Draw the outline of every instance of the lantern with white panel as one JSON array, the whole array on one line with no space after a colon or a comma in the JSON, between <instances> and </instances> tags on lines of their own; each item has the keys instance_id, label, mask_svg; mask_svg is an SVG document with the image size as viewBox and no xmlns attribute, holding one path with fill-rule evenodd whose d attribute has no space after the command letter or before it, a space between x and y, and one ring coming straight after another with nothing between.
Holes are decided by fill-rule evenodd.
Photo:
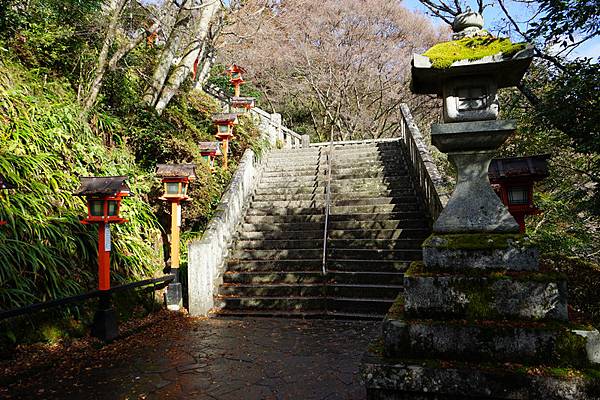
<instances>
[{"instance_id":1,"label":"lantern with white panel","mask_svg":"<svg viewBox=\"0 0 600 400\"><path fill-rule=\"evenodd\" d=\"M81 223L86 224L98 224L98 288L101 292L99 299L99 308L95 315L92 330L93 335L104 340L112 340L118 336L118 329L115 312L111 304L110 289L110 262L111 238L110 223L122 224L128 221L120 217L121 200L131 194L126 176L111 176L109 177L80 177L80 186L75 195L86 198L88 216Z\"/></svg>"},{"instance_id":2,"label":"lantern with white panel","mask_svg":"<svg viewBox=\"0 0 600 400\"><path fill-rule=\"evenodd\" d=\"M214 114L212 118L213 123L217 126L217 131L216 136L221 142L221 150L223 157L223 168L226 169L228 168L228 164L229 142L234 139L233 132L234 126L238 124L237 114L233 113L221 113L219 114Z\"/></svg>"},{"instance_id":3,"label":"lantern with white panel","mask_svg":"<svg viewBox=\"0 0 600 400\"><path fill-rule=\"evenodd\" d=\"M209 165L211 172L215 172L215 167L214 162L216 157L222 155L221 148L221 143L214 141L216 142L200 142L199 144L200 152L202 157Z\"/></svg>"},{"instance_id":4,"label":"lantern with white panel","mask_svg":"<svg viewBox=\"0 0 600 400\"><path fill-rule=\"evenodd\" d=\"M180 246L181 206L181 202L190 200L188 193L189 183L196 179L195 164L157 164L156 175L162 178L162 182L164 186L164 191L163 196L159 199L171 202L171 212L170 265L170 272L174 275L174 279L167 288L166 297L166 303L169 310L176 311L180 310L182 306L182 290L179 278Z\"/></svg>"}]
</instances>

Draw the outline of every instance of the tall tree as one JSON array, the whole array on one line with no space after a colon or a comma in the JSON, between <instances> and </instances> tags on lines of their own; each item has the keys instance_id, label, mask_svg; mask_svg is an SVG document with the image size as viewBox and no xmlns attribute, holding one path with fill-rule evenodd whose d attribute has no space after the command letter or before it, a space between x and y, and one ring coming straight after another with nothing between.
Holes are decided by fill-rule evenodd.
<instances>
[{"instance_id":1,"label":"tall tree","mask_svg":"<svg viewBox=\"0 0 600 400\"><path fill-rule=\"evenodd\" d=\"M423 50L442 38L448 32L436 29L421 15L410 11L403 7L400 1L378 0L369 1L349 0L343 2L332 0L287 0L275 2L248 0L232 17L232 24L224 28L220 45L220 62L240 64L248 69L250 78L265 95L265 102L282 113L289 123L321 140L329 139L331 133L338 139L392 137L398 128L400 102L409 101L417 109L425 99L418 100L411 95L406 82L409 75L411 53Z\"/></svg>"}]
</instances>

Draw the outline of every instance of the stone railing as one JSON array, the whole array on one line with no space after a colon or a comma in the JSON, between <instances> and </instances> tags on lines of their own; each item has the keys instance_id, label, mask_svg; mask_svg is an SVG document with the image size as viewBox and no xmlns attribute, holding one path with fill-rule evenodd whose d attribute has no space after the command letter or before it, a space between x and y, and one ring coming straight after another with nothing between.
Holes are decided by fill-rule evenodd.
<instances>
[{"instance_id":1,"label":"stone railing","mask_svg":"<svg viewBox=\"0 0 600 400\"><path fill-rule=\"evenodd\" d=\"M259 128L265 137L267 137L272 147L276 147L280 143L283 148L296 148L307 147L309 143L309 135L301 135L287 128L282 125L282 116L278 113L269 113L258 107L255 107L250 110L251 115L257 119ZM206 93L212 96L221 102L223 108L229 107L231 100L231 96L224 92L219 87L212 85L206 85L202 88Z\"/></svg>"},{"instance_id":2,"label":"stone railing","mask_svg":"<svg viewBox=\"0 0 600 400\"><path fill-rule=\"evenodd\" d=\"M277 146L279 141L284 148L299 148L308 146L309 140L308 135L301 135L283 126L282 125L282 119L280 113L273 113L271 114L257 107L255 107L250 110L251 115L255 116L258 120L259 129L264 132L268 133L269 141L272 146Z\"/></svg>"},{"instance_id":3,"label":"stone railing","mask_svg":"<svg viewBox=\"0 0 600 400\"><path fill-rule=\"evenodd\" d=\"M262 166L257 160L252 150L248 149L244 154L228 188L221 200L201 239L190 243L188 247L188 279L189 313L196 316L205 315L214 307L214 297L222 280L222 276L225 269L225 261L232 243L238 225L242 222L246 207L249 203L256 183L260 178Z\"/></svg>"},{"instance_id":4,"label":"stone railing","mask_svg":"<svg viewBox=\"0 0 600 400\"><path fill-rule=\"evenodd\" d=\"M447 195L444 188L444 181L433 160L429 149L411 115L408 105L403 103L401 106L402 117L400 134L400 139L404 142L405 146L406 154L410 160L413 172L433 220L437 219L448 199Z\"/></svg>"}]
</instances>

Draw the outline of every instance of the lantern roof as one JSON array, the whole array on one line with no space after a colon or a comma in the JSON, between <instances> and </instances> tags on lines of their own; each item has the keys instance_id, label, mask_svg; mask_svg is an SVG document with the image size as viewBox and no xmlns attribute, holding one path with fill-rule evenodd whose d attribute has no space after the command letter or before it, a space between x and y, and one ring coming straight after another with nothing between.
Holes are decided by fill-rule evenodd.
<instances>
[{"instance_id":1,"label":"lantern roof","mask_svg":"<svg viewBox=\"0 0 600 400\"><path fill-rule=\"evenodd\" d=\"M215 153L215 155L221 155L221 149L220 142L215 141L211 141L209 142L200 142L199 145L201 154L202 153Z\"/></svg>"},{"instance_id":2,"label":"lantern roof","mask_svg":"<svg viewBox=\"0 0 600 400\"><path fill-rule=\"evenodd\" d=\"M488 77L496 83L498 88L502 88L516 86L520 81L531 63L534 53L533 46L529 44L522 44L521 49L513 54L500 52L474 60L468 58L455 61L445 68L436 68L432 59L426 55L413 54L411 90L417 94L442 94L442 88L446 80L463 77L482 76ZM467 38L458 41L446 42L450 44L471 39Z\"/></svg>"},{"instance_id":3,"label":"lantern roof","mask_svg":"<svg viewBox=\"0 0 600 400\"><path fill-rule=\"evenodd\" d=\"M233 113L220 113L216 114L214 114L213 113L212 120L215 124L220 125L226 124L229 125L233 125L238 123L237 114Z\"/></svg>"},{"instance_id":4,"label":"lantern roof","mask_svg":"<svg viewBox=\"0 0 600 400\"><path fill-rule=\"evenodd\" d=\"M106 177L80 177L80 187L73 195L79 196L102 195L107 196L126 195L130 195L130 186L127 184L128 176L110 176Z\"/></svg>"},{"instance_id":5,"label":"lantern roof","mask_svg":"<svg viewBox=\"0 0 600 400\"><path fill-rule=\"evenodd\" d=\"M254 97L245 97L235 96L231 98L231 101L234 103L252 103L257 99Z\"/></svg>"},{"instance_id":6,"label":"lantern roof","mask_svg":"<svg viewBox=\"0 0 600 400\"><path fill-rule=\"evenodd\" d=\"M0 189L2 190L11 189L15 187L9 182L8 182L4 176L0 174Z\"/></svg>"},{"instance_id":7,"label":"lantern roof","mask_svg":"<svg viewBox=\"0 0 600 400\"><path fill-rule=\"evenodd\" d=\"M195 164L157 164L156 175L160 177L171 178L179 177L184 178L191 180L196 179L195 168Z\"/></svg>"},{"instance_id":8,"label":"lantern roof","mask_svg":"<svg viewBox=\"0 0 600 400\"><path fill-rule=\"evenodd\" d=\"M494 159L492 160L488 171L489 179L493 181L505 180L513 178L529 178L534 181L539 181L549 176L547 161L551 154L540 155Z\"/></svg>"},{"instance_id":9,"label":"lantern roof","mask_svg":"<svg viewBox=\"0 0 600 400\"><path fill-rule=\"evenodd\" d=\"M229 73L235 72L242 73L242 74L246 73L246 70L242 67L235 64L233 64L227 67L227 72L231 72Z\"/></svg>"}]
</instances>

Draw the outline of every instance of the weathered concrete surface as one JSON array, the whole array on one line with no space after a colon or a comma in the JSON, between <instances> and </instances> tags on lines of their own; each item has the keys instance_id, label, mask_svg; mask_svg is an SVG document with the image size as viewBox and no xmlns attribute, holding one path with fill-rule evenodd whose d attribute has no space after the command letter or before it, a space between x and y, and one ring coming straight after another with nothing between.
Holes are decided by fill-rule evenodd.
<instances>
[{"instance_id":1,"label":"weathered concrete surface","mask_svg":"<svg viewBox=\"0 0 600 400\"><path fill-rule=\"evenodd\" d=\"M420 364L384 359L377 355L367 353L361 365L361 374L368 389L367 400L467 400L490 399L523 400L600 400L600 382L575 378L571 379L561 379L510 372L500 364L495 369L474 367L460 367Z\"/></svg>"},{"instance_id":2,"label":"weathered concrete surface","mask_svg":"<svg viewBox=\"0 0 600 400\"><path fill-rule=\"evenodd\" d=\"M442 234L437 236L433 236L424 244L423 253L423 261L427 268L435 270L453 271L457 272L464 271L468 269L487 270L536 271L540 268L538 261L539 255L537 249L529 246L527 242L519 242L512 240L507 240L504 248L494 248L493 246L483 249L446 248L446 240Z\"/></svg>"},{"instance_id":3,"label":"weathered concrete surface","mask_svg":"<svg viewBox=\"0 0 600 400\"><path fill-rule=\"evenodd\" d=\"M200 241L191 242L188 247L188 288L189 310L190 314L195 316L206 315L214 305L214 296L222 279L225 260L236 229L243 219L244 212L257 181L260 177L260 165L256 161L253 152L249 149L244 154L227 191L223 196L215 214L208 225Z\"/></svg>"},{"instance_id":4,"label":"weathered concrete surface","mask_svg":"<svg viewBox=\"0 0 600 400\"><path fill-rule=\"evenodd\" d=\"M455 165L458 171L457 184L446 206L434 224L432 229L436 233L519 233L519 226L490 186L488 176L488 169L494 152L479 152L477 153L450 153L449 158Z\"/></svg>"},{"instance_id":5,"label":"weathered concrete surface","mask_svg":"<svg viewBox=\"0 0 600 400\"><path fill-rule=\"evenodd\" d=\"M226 319L222 318L194 321L189 329L174 340L167 337L155 348L132 348L125 360L104 360L105 366L88 365L71 372L66 380L39 379L38 384L27 388L27 392L21 393L9 388L0 391L0 398L24 399L113 400L135 399L156 400L180 399L223 400L363 400L367 395L359 380L359 363L364 351L380 324L376 322L282 319Z\"/></svg>"},{"instance_id":6,"label":"weathered concrete surface","mask_svg":"<svg viewBox=\"0 0 600 400\"><path fill-rule=\"evenodd\" d=\"M439 321L386 319L383 324L384 354L390 358L399 357L418 358L425 354L432 358L481 361L532 363L538 363L550 365L557 365L564 361L584 367L596 362L600 347L596 330L572 332L563 327L543 325L533 327L498 323L491 324L483 322L463 323L447 323ZM584 339L577 351L581 351L581 357L572 359L571 349L566 347L565 343L573 343L572 338L578 336Z\"/></svg>"},{"instance_id":7,"label":"weathered concrete surface","mask_svg":"<svg viewBox=\"0 0 600 400\"><path fill-rule=\"evenodd\" d=\"M515 121L511 120L488 120L484 121L454 122L452 123L432 124L431 129L431 136L432 144L444 153L473 151L494 150L501 146L511 134L515 132L516 126Z\"/></svg>"},{"instance_id":8,"label":"weathered concrete surface","mask_svg":"<svg viewBox=\"0 0 600 400\"><path fill-rule=\"evenodd\" d=\"M405 292L404 297L404 309L407 316L417 315L423 318L461 319L467 317L478 316L485 319L503 317L512 319L521 318L536 320L544 319L566 321L568 316L567 311L567 288L566 281L557 281L550 278L540 281L525 276L518 279L507 276L501 278L454 276L405 276L404 281Z\"/></svg>"}]
</instances>

